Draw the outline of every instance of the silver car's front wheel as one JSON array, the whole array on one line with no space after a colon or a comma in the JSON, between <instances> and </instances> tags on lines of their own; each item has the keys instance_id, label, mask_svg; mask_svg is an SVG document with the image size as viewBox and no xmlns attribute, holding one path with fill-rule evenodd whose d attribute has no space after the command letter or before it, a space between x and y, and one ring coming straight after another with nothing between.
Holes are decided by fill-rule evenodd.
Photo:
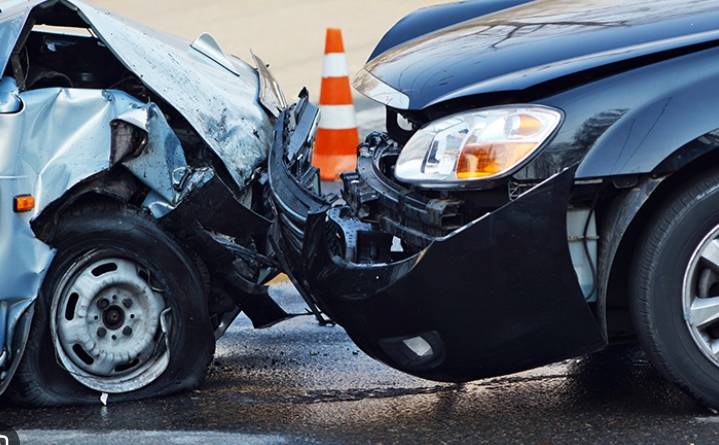
<instances>
[{"instance_id":1,"label":"silver car's front wheel","mask_svg":"<svg viewBox=\"0 0 719 445\"><path fill-rule=\"evenodd\" d=\"M130 259L108 257L102 250L90 253L68 270L61 291L54 296L51 308L51 331L57 355L62 364L77 381L94 390L110 393L134 391L152 382L167 368L169 357L166 341L169 327L169 307L164 300L161 289L153 287L149 271Z\"/></svg>"},{"instance_id":2,"label":"silver car's front wheel","mask_svg":"<svg viewBox=\"0 0 719 445\"><path fill-rule=\"evenodd\" d=\"M34 315L24 353L7 393L11 400L21 404L50 406L134 400L167 394L194 388L203 381L214 351L214 338L202 279L197 270L199 260L195 260L153 220L141 211L111 203L96 203L73 209L64 214L50 243L58 251L44 279L42 290L35 303Z\"/></svg>"}]
</instances>

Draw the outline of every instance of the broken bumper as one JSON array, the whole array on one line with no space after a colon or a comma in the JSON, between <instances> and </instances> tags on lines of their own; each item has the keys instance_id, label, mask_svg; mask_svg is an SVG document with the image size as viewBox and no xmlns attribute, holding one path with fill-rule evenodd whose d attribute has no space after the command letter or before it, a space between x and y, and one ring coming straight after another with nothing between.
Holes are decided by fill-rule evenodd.
<instances>
[{"instance_id":1,"label":"broken bumper","mask_svg":"<svg viewBox=\"0 0 719 445\"><path fill-rule=\"evenodd\" d=\"M573 170L560 174L508 204L442 236L429 237L426 246L412 253L391 252L397 235L417 233L398 219L391 223L367 223L368 218L359 219L348 205L335 206L311 187L312 168L298 175L289 152L291 141L308 140L308 134L297 136L306 114L293 109L280 119L270 157L270 184L278 215L272 235L287 263L286 267L303 293L344 328L361 349L373 357L410 374L437 381L464 381L511 373L597 350L606 343L578 284L567 246L566 217L568 200L573 183ZM353 189L376 194L389 192L380 189L381 175L360 164ZM286 122L298 121L295 129ZM347 202L357 197L347 195Z\"/></svg>"}]
</instances>

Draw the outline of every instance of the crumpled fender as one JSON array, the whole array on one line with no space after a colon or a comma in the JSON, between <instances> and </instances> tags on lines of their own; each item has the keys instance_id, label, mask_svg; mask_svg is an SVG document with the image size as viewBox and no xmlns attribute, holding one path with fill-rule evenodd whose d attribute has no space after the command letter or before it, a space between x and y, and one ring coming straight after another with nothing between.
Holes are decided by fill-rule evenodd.
<instances>
[{"instance_id":1,"label":"crumpled fender","mask_svg":"<svg viewBox=\"0 0 719 445\"><path fill-rule=\"evenodd\" d=\"M56 8L62 5L78 13L78 21L84 21L125 67L139 78L149 88L179 112L223 162L233 178L241 188L249 181L256 167L265 161L272 136L272 122L258 102L259 80L255 69L238 58L231 58L232 71L194 48L187 41L151 29L78 0L31 0L26 2L17 2L0 10L0 72L2 72L33 8ZM61 27L63 23L52 23Z\"/></svg>"},{"instance_id":2,"label":"crumpled fender","mask_svg":"<svg viewBox=\"0 0 719 445\"><path fill-rule=\"evenodd\" d=\"M67 192L85 180L108 170L116 163L122 162L136 177L150 188L153 199L147 206L159 218L176 206L184 196L210 180L215 173L210 169L192 169L187 164L180 142L155 104L146 104L121 91L53 88L18 93L23 107L16 113L0 113L0 197L0 202L7 203L0 215L0 280L3 284L0 295L0 353L0 366L14 368L21 355L23 342L13 337L27 335L30 316L25 316L25 329L16 330L15 326L32 305L54 256L54 250L35 236L31 223L55 202L61 200ZM123 122L146 134L139 153L130 153L118 147L117 122ZM9 204L16 195L31 194L37 199L33 212L13 213ZM0 383L0 392L13 375L6 373Z\"/></svg>"}]
</instances>

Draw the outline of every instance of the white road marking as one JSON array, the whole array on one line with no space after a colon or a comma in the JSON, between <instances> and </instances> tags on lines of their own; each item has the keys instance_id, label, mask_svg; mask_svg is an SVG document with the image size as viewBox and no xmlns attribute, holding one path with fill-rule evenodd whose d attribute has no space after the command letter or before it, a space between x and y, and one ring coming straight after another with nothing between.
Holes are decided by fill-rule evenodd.
<instances>
[{"instance_id":1,"label":"white road marking","mask_svg":"<svg viewBox=\"0 0 719 445\"><path fill-rule=\"evenodd\" d=\"M159 431L121 430L109 432L93 431L51 430L19 430L18 433L21 444L47 443L50 437L54 445L69 445L79 443L100 443L108 445L124 445L128 443L140 443L144 445L166 444L175 445L188 445L201 444L205 445L220 444L287 444L293 442L289 438L276 435L233 433L205 431Z\"/></svg>"}]
</instances>

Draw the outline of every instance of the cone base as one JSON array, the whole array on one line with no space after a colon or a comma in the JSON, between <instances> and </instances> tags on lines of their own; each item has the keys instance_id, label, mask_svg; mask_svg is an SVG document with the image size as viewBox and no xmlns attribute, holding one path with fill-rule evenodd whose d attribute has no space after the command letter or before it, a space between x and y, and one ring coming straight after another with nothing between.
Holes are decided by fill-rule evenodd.
<instances>
[{"instance_id":1,"label":"cone base","mask_svg":"<svg viewBox=\"0 0 719 445\"><path fill-rule=\"evenodd\" d=\"M353 171L356 169L357 157L355 154L349 155L319 155L315 154L313 158L313 165L320 169L320 179L324 181L335 181L339 179L339 175L344 172Z\"/></svg>"}]
</instances>

